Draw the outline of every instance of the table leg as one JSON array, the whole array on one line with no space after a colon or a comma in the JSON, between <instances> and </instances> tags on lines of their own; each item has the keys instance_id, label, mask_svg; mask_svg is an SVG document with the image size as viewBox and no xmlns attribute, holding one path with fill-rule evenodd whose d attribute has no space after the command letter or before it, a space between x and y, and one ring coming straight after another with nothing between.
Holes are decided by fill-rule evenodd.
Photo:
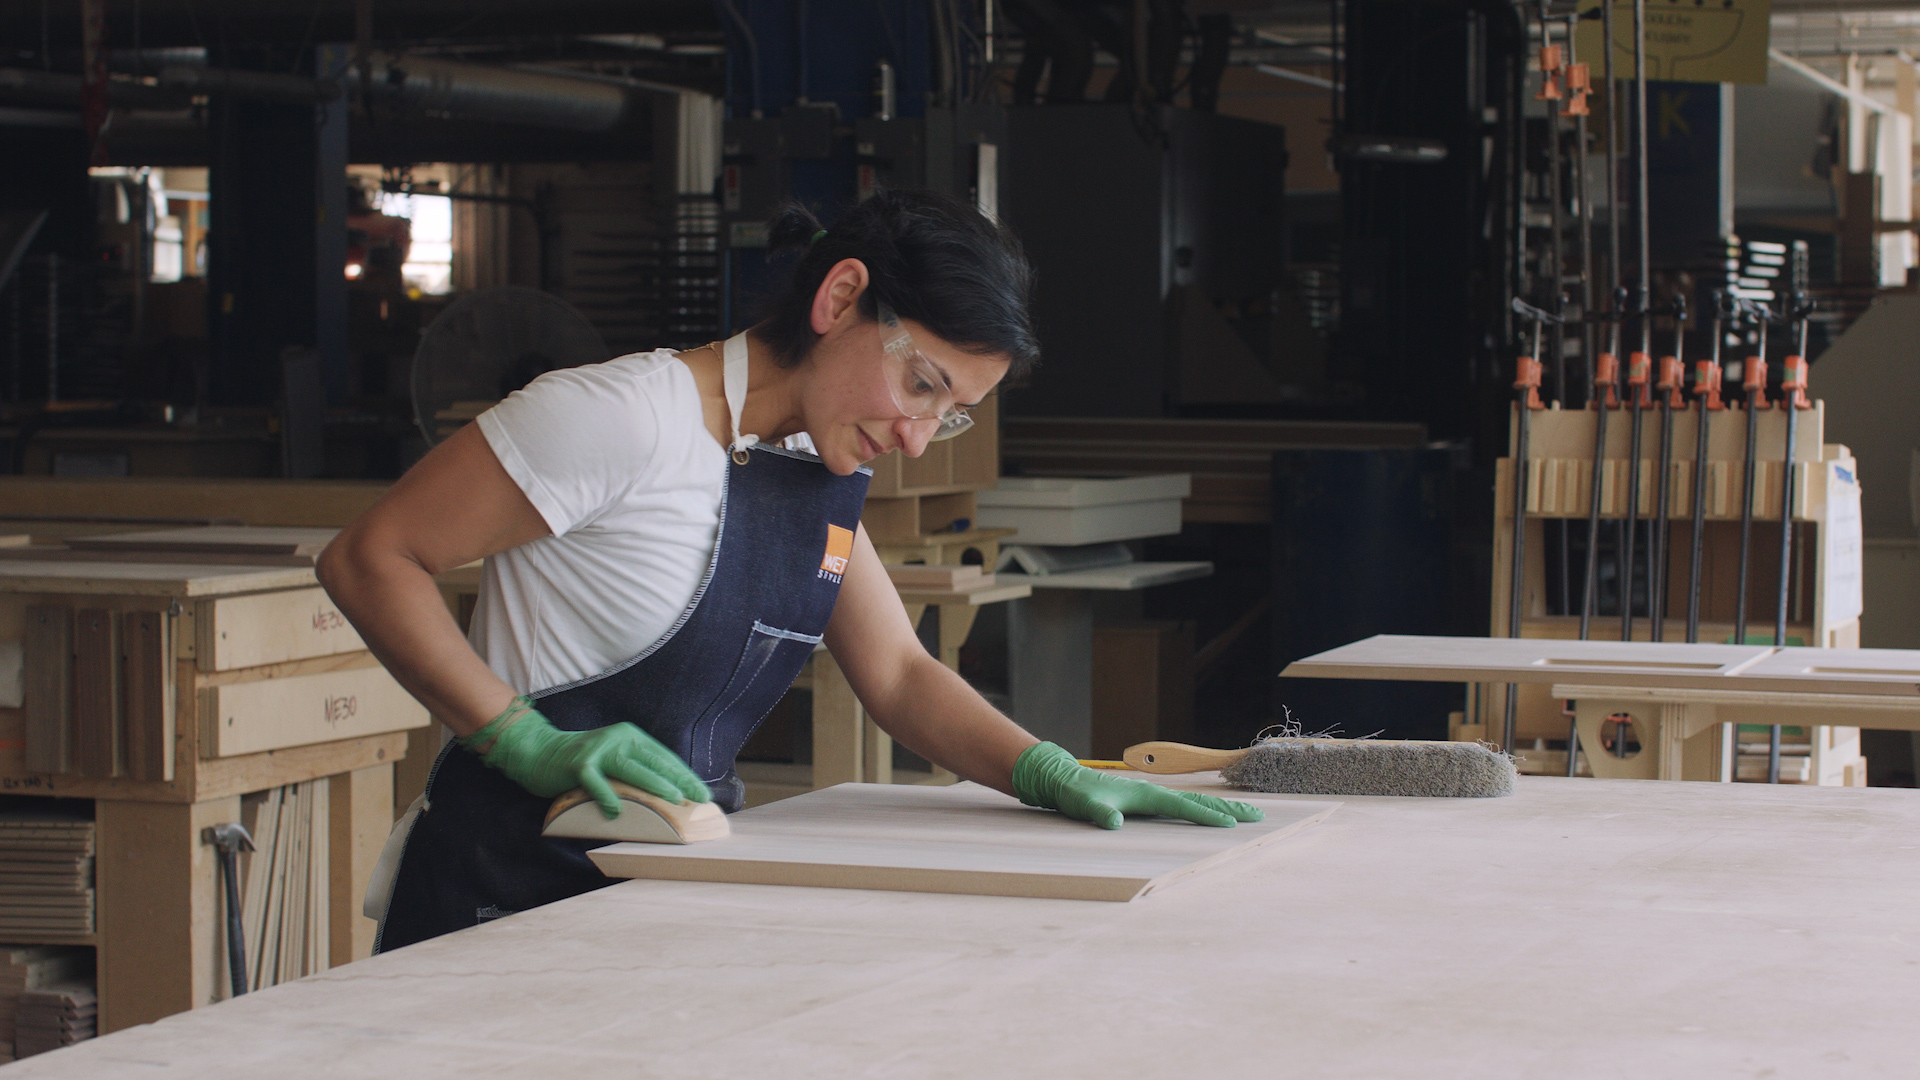
<instances>
[{"instance_id":1,"label":"table leg","mask_svg":"<svg viewBox=\"0 0 1920 1080\"><path fill-rule=\"evenodd\" d=\"M858 700L829 651L819 650L812 655L812 693L813 787L818 788L851 782L860 782L866 777L863 765L865 742L863 726L869 723Z\"/></svg>"},{"instance_id":2,"label":"table leg","mask_svg":"<svg viewBox=\"0 0 1920 1080\"><path fill-rule=\"evenodd\" d=\"M374 868L395 818L393 763L382 764L330 777L329 870L330 966L338 966L371 956L377 922L362 915L363 900Z\"/></svg>"},{"instance_id":3,"label":"table leg","mask_svg":"<svg viewBox=\"0 0 1920 1080\"><path fill-rule=\"evenodd\" d=\"M1056 743L1077 756L1086 757L1091 751L1092 606L1083 592L1065 589L1040 589L1027 598L1009 601L1009 678L1015 720L1039 738Z\"/></svg>"}]
</instances>

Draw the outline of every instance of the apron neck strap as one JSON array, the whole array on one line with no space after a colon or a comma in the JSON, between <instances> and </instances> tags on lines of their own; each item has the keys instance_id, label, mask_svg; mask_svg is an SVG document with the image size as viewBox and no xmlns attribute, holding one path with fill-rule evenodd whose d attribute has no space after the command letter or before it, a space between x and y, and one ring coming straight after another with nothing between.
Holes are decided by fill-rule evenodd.
<instances>
[{"instance_id":1,"label":"apron neck strap","mask_svg":"<svg viewBox=\"0 0 1920 1080\"><path fill-rule=\"evenodd\" d=\"M736 463L744 465L748 460L748 450L759 442L758 435L741 435L740 424L749 382L749 352L746 332L742 332L727 340L723 346L723 387L730 414L732 441L729 445L730 455Z\"/></svg>"}]
</instances>

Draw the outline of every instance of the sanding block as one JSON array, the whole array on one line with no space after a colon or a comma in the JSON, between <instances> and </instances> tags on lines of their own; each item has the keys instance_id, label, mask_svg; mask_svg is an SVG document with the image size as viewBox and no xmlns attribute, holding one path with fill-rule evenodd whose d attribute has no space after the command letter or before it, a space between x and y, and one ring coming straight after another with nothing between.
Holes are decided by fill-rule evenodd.
<instances>
[{"instance_id":1,"label":"sanding block","mask_svg":"<svg viewBox=\"0 0 1920 1080\"><path fill-rule=\"evenodd\" d=\"M621 802L621 814L609 820L585 789L574 789L556 798L548 811L541 835L551 837L672 844L687 844L723 838L731 833L726 814L715 803L682 801L674 804L649 792L618 781L608 781Z\"/></svg>"}]
</instances>

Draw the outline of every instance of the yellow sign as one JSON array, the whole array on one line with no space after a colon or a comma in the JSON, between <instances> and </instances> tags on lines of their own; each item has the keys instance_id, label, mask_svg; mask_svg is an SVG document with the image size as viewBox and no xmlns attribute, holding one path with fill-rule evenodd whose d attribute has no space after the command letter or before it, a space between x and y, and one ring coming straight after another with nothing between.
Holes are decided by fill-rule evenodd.
<instances>
[{"instance_id":1,"label":"yellow sign","mask_svg":"<svg viewBox=\"0 0 1920 1080\"><path fill-rule=\"evenodd\" d=\"M1645 0L1647 76L1649 80L1719 83L1766 84L1771 0ZM1601 54L1602 24L1598 14L1602 0L1581 0L1575 58L1588 63L1596 85L1602 77L1604 58ZM1634 79L1633 0L1613 0L1614 76L1618 80Z\"/></svg>"}]
</instances>

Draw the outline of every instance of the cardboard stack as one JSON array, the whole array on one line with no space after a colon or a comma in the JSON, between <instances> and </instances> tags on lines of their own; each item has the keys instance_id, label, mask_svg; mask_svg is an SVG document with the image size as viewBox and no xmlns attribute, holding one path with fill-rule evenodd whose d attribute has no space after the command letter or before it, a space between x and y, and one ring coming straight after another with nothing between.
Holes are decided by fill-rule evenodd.
<instances>
[{"instance_id":1,"label":"cardboard stack","mask_svg":"<svg viewBox=\"0 0 1920 1080\"><path fill-rule=\"evenodd\" d=\"M65 983L22 992L16 1019L16 1057L26 1057L95 1037L97 1029L97 999L92 986L84 983Z\"/></svg>"},{"instance_id":2,"label":"cardboard stack","mask_svg":"<svg viewBox=\"0 0 1920 1080\"><path fill-rule=\"evenodd\" d=\"M94 822L52 812L16 812L0 814L0 941L55 941L84 938L94 931L94 898L93 882Z\"/></svg>"}]
</instances>

